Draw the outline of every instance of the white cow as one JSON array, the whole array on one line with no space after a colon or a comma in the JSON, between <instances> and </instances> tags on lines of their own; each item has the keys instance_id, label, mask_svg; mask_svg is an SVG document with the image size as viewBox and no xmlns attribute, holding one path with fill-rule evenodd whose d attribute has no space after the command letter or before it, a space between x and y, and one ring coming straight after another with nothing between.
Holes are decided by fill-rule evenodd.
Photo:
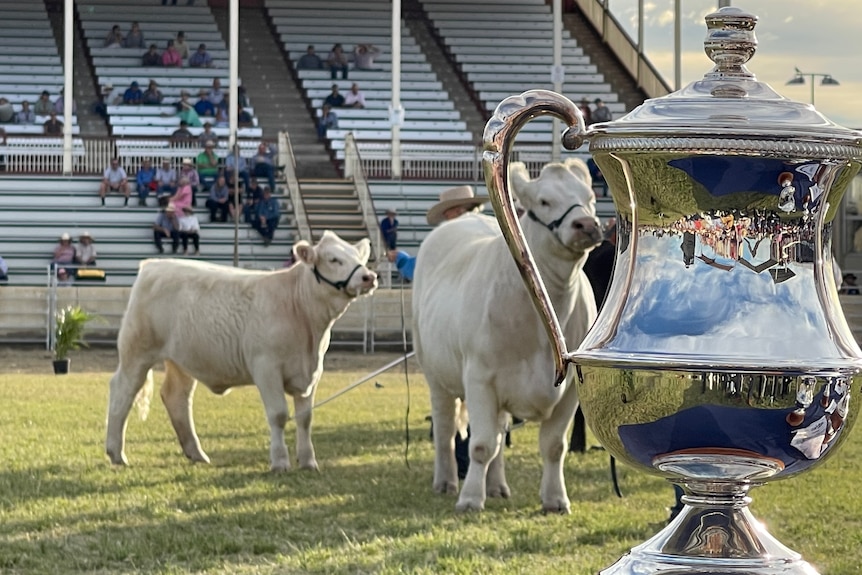
<instances>
[{"instance_id":1,"label":"white cow","mask_svg":"<svg viewBox=\"0 0 862 575\"><path fill-rule=\"evenodd\" d=\"M569 512L570 504L563 479L563 457L566 450L565 435L579 402L570 376L562 386L554 387L554 367L550 344L496 221L484 215L465 215L439 226L423 241L418 254L413 287L414 346L430 389L435 448L434 491L442 493L457 493L458 484L453 435L464 428L462 398L470 412L470 464L456 510L483 510L486 496L508 497L510 491L505 478L501 442L510 413L522 419L541 421L540 438L543 471L540 494L545 511ZM589 173L580 159L545 166L539 179L531 180L523 163L512 164L509 176L512 188L527 212L520 221L570 346L579 343L596 316L594 297L582 267L588 253L601 239Z\"/></svg>"},{"instance_id":2,"label":"white cow","mask_svg":"<svg viewBox=\"0 0 862 575\"><path fill-rule=\"evenodd\" d=\"M125 464L124 443L127 418L137 394L147 407L153 391L151 369L158 361L165 363L166 377L160 393L185 455L194 462L209 462L195 431L192 412L192 397L197 380L219 395L233 387L253 384L258 387L271 430L270 447L271 468L275 471L287 471L291 466L283 430L289 416L285 393L293 396L297 422L297 456L300 467L318 469L310 434L315 390L322 373L324 355L329 346L331 327L358 295L371 293L377 284L377 275L366 267L371 247L367 238L351 245L327 230L316 246L300 240L293 249L298 265L274 272L252 271L192 261L168 259L144 261L134 285L118 337L119 367L111 379L107 426L106 451L113 464Z\"/></svg>"}]
</instances>

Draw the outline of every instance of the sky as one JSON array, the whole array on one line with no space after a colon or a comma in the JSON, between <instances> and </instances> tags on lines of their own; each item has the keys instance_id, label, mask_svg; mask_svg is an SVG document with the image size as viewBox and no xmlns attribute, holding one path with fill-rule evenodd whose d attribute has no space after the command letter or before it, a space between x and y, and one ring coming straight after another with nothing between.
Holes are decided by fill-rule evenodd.
<instances>
[{"instance_id":1,"label":"sky","mask_svg":"<svg viewBox=\"0 0 862 575\"><path fill-rule=\"evenodd\" d=\"M806 85L785 85L793 77L795 67L808 74L830 74L840 82L840 86L820 86L821 77L815 77L814 104L818 111L832 121L850 128L862 130L862 0L732 0L731 5L759 16L755 32L758 42L758 50L747 66L757 77L785 97L807 103L811 100L811 77L806 77ZM644 0L644 52L670 85L674 88L674 0ZM699 79L713 67L703 50L703 40L706 34L704 16L717 9L718 0L681 0L682 20L682 53L681 86ZM636 42L638 0L608 0L612 13Z\"/></svg>"}]
</instances>

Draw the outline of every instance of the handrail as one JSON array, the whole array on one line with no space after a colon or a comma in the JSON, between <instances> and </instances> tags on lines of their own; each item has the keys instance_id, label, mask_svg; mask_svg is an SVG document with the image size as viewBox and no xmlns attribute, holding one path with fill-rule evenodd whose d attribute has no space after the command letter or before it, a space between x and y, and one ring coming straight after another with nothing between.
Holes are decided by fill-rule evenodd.
<instances>
[{"instance_id":1,"label":"handrail","mask_svg":"<svg viewBox=\"0 0 862 575\"><path fill-rule=\"evenodd\" d=\"M580 10L626 69L642 90L651 98L661 97L673 91L669 85L644 54L639 52L637 44L633 41L601 0L575 0Z\"/></svg>"},{"instance_id":2,"label":"handrail","mask_svg":"<svg viewBox=\"0 0 862 575\"><path fill-rule=\"evenodd\" d=\"M345 139L345 176L353 179L354 185L362 211L363 219L369 239L372 243L373 251L372 257L381 262L385 257L385 253L382 247L382 237L376 215L372 198L356 141L352 133L349 133Z\"/></svg>"},{"instance_id":3,"label":"handrail","mask_svg":"<svg viewBox=\"0 0 862 575\"><path fill-rule=\"evenodd\" d=\"M313 242L313 238L305 209L300 187L296 173L295 157L288 132L284 131L280 131L278 137L279 144L278 148L279 152L279 165L284 167L284 175L292 205L297 228L300 238L309 242Z\"/></svg>"}]
</instances>

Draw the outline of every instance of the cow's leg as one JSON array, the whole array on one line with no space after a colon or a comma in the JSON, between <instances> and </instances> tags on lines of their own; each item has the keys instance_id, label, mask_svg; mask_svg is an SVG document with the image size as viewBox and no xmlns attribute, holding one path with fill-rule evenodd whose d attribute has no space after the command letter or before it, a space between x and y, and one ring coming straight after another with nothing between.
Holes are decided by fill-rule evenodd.
<instances>
[{"instance_id":1,"label":"cow's leg","mask_svg":"<svg viewBox=\"0 0 862 575\"><path fill-rule=\"evenodd\" d=\"M483 509L486 496L486 476L489 465L499 452L502 440L502 434L498 422L500 418L496 395L491 384L487 379L487 372L483 376L480 369L471 370L467 368L464 375L466 399L470 414L470 465L456 507L457 511L478 511Z\"/></svg>"},{"instance_id":2,"label":"cow's leg","mask_svg":"<svg viewBox=\"0 0 862 575\"><path fill-rule=\"evenodd\" d=\"M428 378L432 411L433 438L435 450L435 458L433 488L434 492L446 494L456 494L458 490L458 483L457 466L455 458L454 441L456 430L456 398L434 383L432 378Z\"/></svg>"},{"instance_id":3,"label":"cow's leg","mask_svg":"<svg viewBox=\"0 0 862 575\"><path fill-rule=\"evenodd\" d=\"M297 457L300 468L318 471L319 469L311 439L311 428L313 413L313 407L317 385L315 383L310 392L306 397L294 396L294 404L296 424L296 441Z\"/></svg>"},{"instance_id":4,"label":"cow's leg","mask_svg":"<svg viewBox=\"0 0 862 575\"><path fill-rule=\"evenodd\" d=\"M253 379L258 388L265 410L271 433L270 442L270 448L271 470L277 472L288 471L291 467L288 450L284 438L284 428L289 417L287 402L285 397L283 377L279 370L274 367L262 367L254 370Z\"/></svg>"},{"instance_id":5,"label":"cow's leg","mask_svg":"<svg viewBox=\"0 0 862 575\"><path fill-rule=\"evenodd\" d=\"M209 463L209 459L202 449L194 425L192 407L192 397L197 383L194 379L171 361L165 361L166 373L165 379L160 391L161 398L166 408L184 454L189 459L194 462Z\"/></svg>"},{"instance_id":6,"label":"cow's leg","mask_svg":"<svg viewBox=\"0 0 862 575\"><path fill-rule=\"evenodd\" d=\"M488 497L497 497L508 498L511 492L506 480L505 474L504 455L505 450L501 446L498 450L497 456L492 459L489 465L486 478L486 492ZM498 426L501 433L505 434L505 430L509 419L507 413L502 411L499 413Z\"/></svg>"},{"instance_id":7,"label":"cow's leg","mask_svg":"<svg viewBox=\"0 0 862 575\"><path fill-rule=\"evenodd\" d=\"M570 376L567 380L568 388L548 419L542 422L540 426L539 439L540 452L543 460L543 468L540 492L543 508L547 512L570 513L570 502L566 491L563 470L563 460L566 449L566 435L578 405L578 395Z\"/></svg>"},{"instance_id":8,"label":"cow's leg","mask_svg":"<svg viewBox=\"0 0 862 575\"><path fill-rule=\"evenodd\" d=\"M147 381L147 374L150 366L141 362L132 362L128 365L121 362L110 382L105 448L111 462L117 465L124 465L128 464L124 451L125 433L129 413L137 395Z\"/></svg>"}]
</instances>

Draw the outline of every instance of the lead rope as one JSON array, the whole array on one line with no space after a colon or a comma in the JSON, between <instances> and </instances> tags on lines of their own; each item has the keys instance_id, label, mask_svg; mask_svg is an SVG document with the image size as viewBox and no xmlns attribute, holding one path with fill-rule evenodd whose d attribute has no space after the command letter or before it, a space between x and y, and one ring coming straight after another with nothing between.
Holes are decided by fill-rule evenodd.
<instances>
[{"instance_id":1,"label":"lead rope","mask_svg":"<svg viewBox=\"0 0 862 575\"><path fill-rule=\"evenodd\" d=\"M410 386L408 362L409 357L408 353L404 298L404 277L401 276L400 298L401 314L402 344L404 357L403 361L407 400L405 416L405 443L404 458L406 467L410 469L409 458L409 450L410 438L409 427L410 405Z\"/></svg>"}]
</instances>

